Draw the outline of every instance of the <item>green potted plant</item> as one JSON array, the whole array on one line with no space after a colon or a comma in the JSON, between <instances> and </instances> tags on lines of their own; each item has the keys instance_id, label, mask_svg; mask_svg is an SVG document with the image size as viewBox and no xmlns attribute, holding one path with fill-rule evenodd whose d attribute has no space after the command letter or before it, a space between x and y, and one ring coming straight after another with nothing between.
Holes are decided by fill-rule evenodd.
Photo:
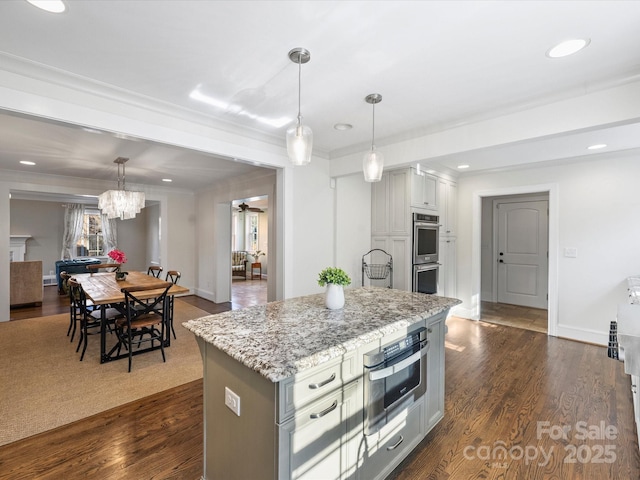
<instances>
[{"instance_id":1,"label":"green potted plant","mask_svg":"<svg viewBox=\"0 0 640 480\"><path fill-rule=\"evenodd\" d=\"M327 308L332 309L339 309L343 307L345 302L344 297L344 292L343 287L351 284L351 279L345 271L337 267L328 267L320 272L318 279L318 286L327 286L325 301Z\"/></svg>"}]
</instances>

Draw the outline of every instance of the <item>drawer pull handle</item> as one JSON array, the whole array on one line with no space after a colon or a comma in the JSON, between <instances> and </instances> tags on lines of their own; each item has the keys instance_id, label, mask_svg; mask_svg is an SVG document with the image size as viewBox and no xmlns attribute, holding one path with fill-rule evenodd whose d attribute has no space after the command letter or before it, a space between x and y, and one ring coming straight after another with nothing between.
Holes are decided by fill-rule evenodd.
<instances>
[{"instance_id":1,"label":"drawer pull handle","mask_svg":"<svg viewBox=\"0 0 640 480\"><path fill-rule=\"evenodd\" d=\"M400 435L400 437L397 443L393 445L386 447L387 451L391 451L397 448L403 441L404 440L402 435Z\"/></svg>"},{"instance_id":2,"label":"drawer pull handle","mask_svg":"<svg viewBox=\"0 0 640 480\"><path fill-rule=\"evenodd\" d=\"M329 378L324 381L317 383L313 383L308 385L309 389L317 389L322 387L333 381L336 377L334 372Z\"/></svg>"},{"instance_id":3,"label":"drawer pull handle","mask_svg":"<svg viewBox=\"0 0 640 480\"><path fill-rule=\"evenodd\" d=\"M336 399L331 406L330 406L326 409L318 413L314 413L310 414L310 418L315 419L320 418L324 416L332 411L336 408L338 403Z\"/></svg>"}]
</instances>

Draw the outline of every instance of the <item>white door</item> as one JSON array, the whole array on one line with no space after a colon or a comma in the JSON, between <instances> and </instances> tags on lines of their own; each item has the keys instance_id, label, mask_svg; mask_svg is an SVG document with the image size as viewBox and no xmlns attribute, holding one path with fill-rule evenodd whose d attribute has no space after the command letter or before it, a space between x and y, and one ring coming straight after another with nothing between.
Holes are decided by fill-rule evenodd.
<instances>
[{"instance_id":1,"label":"white door","mask_svg":"<svg viewBox=\"0 0 640 480\"><path fill-rule=\"evenodd\" d=\"M537 308L547 309L548 277L548 201L529 201L516 203L499 203L497 209L498 221L497 250L498 274L498 302Z\"/></svg>"}]
</instances>

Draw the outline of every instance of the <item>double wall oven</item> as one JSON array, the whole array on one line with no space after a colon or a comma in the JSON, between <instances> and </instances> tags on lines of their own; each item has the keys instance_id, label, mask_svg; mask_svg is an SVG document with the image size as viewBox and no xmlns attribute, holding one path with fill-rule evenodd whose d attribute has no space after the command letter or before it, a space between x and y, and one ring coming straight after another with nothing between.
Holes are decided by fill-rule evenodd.
<instances>
[{"instance_id":1,"label":"double wall oven","mask_svg":"<svg viewBox=\"0 0 640 480\"><path fill-rule=\"evenodd\" d=\"M440 229L439 218L437 215L414 213L413 218L413 291L430 294L437 294L439 281L439 227Z\"/></svg>"}]
</instances>

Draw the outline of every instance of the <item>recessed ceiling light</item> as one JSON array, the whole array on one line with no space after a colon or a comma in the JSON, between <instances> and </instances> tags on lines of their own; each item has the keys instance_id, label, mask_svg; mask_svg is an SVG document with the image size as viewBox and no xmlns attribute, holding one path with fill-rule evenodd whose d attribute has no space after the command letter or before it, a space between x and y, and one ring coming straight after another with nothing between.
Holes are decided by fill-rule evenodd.
<instances>
[{"instance_id":1,"label":"recessed ceiling light","mask_svg":"<svg viewBox=\"0 0 640 480\"><path fill-rule=\"evenodd\" d=\"M354 127L350 124L344 123L338 123L334 125L334 129L335 129L339 131L344 131L352 129Z\"/></svg>"},{"instance_id":2,"label":"recessed ceiling light","mask_svg":"<svg viewBox=\"0 0 640 480\"><path fill-rule=\"evenodd\" d=\"M594 144L596 145L592 145L586 148L590 149L588 150L594 150L601 149L607 147L607 144Z\"/></svg>"},{"instance_id":3,"label":"recessed ceiling light","mask_svg":"<svg viewBox=\"0 0 640 480\"><path fill-rule=\"evenodd\" d=\"M568 56L573 54L581 50L590 44L590 39L571 39L562 42L551 48L546 52L546 55L551 58L558 58Z\"/></svg>"},{"instance_id":4,"label":"recessed ceiling light","mask_svg":"<svg viewBox=\"0 0 640 480\"><path fill-rule=\"evenodd\" d=\"M19 162L20 164L32 166L36 165L36 163L31 161L26 161L24 160Z\"/></svg>"},{"instance_id":5,"label":"recessed ceiling light","mask_svg":"<svg viewBox=\"0 0 640 480\"><path fill-rule=\"evenodd\" d=\"M172 182L172 179L168 178L163 178L162 181L165 182Z\"/></svg>"},{"instance_id":6,"label":"recessed ceiling light","mask_svg":"<svg viewBox=\"0 0 640 480\"><path fill-rule=\"evenodd\" d=\"M463 165L458 165L457 168L460 169L466 169L470 167L470 165L466 164L461 164Z\"/></svg>"},{"instance_id":7,"label":"recessed ceiling light","mask_svg":"<svg viewBox=\"0 0 640 480\"><path fill-rule=\"evenodd\" d=\"M66 10L66 6L62 0L26 0L31 4L36 7L51 13L61 13Z\"/></svg>"}]
</instances>

